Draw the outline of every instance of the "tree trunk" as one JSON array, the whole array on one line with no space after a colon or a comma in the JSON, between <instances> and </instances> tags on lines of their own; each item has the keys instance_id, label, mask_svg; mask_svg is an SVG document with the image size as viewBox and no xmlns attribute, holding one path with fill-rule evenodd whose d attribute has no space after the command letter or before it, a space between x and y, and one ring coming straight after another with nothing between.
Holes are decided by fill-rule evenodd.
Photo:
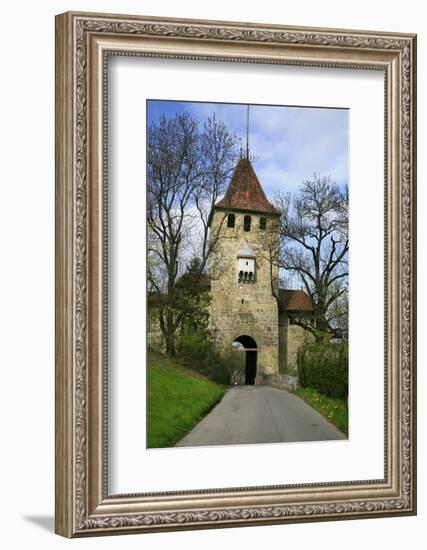
<instances>
[{"instance_id":1,"label":"tree trunk","mask_svg":"<svg viewBox=\"0 0 427 550\"><path fill-rule=\"evenodd\" d=\"M175 338L175 334L176 326L175 327L173 312L169 310L165 311L167 312L161 311L159 312L159 316L160 326L163 336L165 340L165 351L168 356L175 356L176 352Z\"/></svg>"},{"instance_id":2,"label":"tree trunk","mask_svg":"<svg viewBox=\"0 0 427 550\"><path fill-rule=\"evenodd\" d=\"M320 305L324 303L324 299L320 298L319 302L315 310L315 314L316 332L315 339L316 343L321 343L329 340L330 335L329 332L329 328L327 320L325 308Z\"/></svg>"},{"instance_id":3,"label":"tree trunk","mask_svg":"<svg viewBox=\"0 0 427 550\"><path fill-rule=\"evenodd\" d=\"M175 339L175 335L174 333L167 330L167 334L165 336L166 350L166 354L171 357L175 356L176 352Z\"/></svg>"}]
</instances>

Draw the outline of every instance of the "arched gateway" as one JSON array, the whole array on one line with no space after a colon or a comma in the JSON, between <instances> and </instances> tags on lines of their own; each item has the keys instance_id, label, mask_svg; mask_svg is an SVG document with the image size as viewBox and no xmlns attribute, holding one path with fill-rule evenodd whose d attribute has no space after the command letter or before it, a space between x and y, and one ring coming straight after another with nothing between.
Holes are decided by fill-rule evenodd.
<instances>
[{"instance_id":1,"label":"arched gateway","mask_svg":"<svg viewBox=\"0 0 427 550\"><path fill-rule=\"evenodd\" d=\"M250 336L246 335L242 335L234 340L233 344L236 342L242 345L240 346L233 346L233 350L244 352L246 356L245 361L245 385L253 385L255 382L257 367L257 345L255 340Z\"/></svg>"}]
</instances>

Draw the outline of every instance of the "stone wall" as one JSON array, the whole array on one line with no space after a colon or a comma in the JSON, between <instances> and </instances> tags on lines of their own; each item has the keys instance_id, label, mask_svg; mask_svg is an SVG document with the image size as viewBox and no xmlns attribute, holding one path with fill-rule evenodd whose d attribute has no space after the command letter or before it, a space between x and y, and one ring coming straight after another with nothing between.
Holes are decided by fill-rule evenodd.
<instances>
[{"instance_id":1,"label":"stone wall","mask_svg":"<svg viewBox=\"0 0 427 550\"><path fill-rule=\"evenodd\" d=\"M271 266L268 244L269 231L259 230L259 215L252 214L251 232L243 231L243 213L235 213L235 228L228 228L225 211L215 211L212 222L211 230L214 235L220 230L221 237L211 258L209 269L211 280L210 330L217 348L223 355L227 355L231 349L232 342L240 336L245 335L252 337L256 341L258 350L257 365L257 374L272 374L278 372L278 310L277 303L272 291L272 281L277 285L278 273L276 268ZM238 250L246 246L256 255L255 282L238 282ZM268 218L267 224L274 224L274 217L262 216Z\"/></svg>"},{"instance_id":2,"label":"stone wall","mask_svg":"<svg viewBox=\"0 0 427 550\"><path fill-rule=\"evenodd\" d=\"M297 354L300 347L307 341L313 341L312 335L302 327L291 323L289 317L281 312L279 322L279 371L281 374L285 374L297 376Z\"/></svg>"},{"instance_id":3,"label":"stone wall","mask_svg":"<svg viewBox=\"0 0 427 550\"><path fill-rule=\"evenodd\" d=\"M274 387L281 389L285 389L292 392L296 390L298 386L298 377L294 375L280 374L275 374L271 375L266 375L258 377L255 384L262 385L266 385Z\"/></svg>"},{"instance_id":4,"label":"stone wall","mask_svg":"<svg viewBox=\"0 0 427 550\"><path fill-rule=\"evenodd\" d=\"M165 340L162 333L160 326L157 309L148 307L147 314L147 344L148 348L161 353L165 353L166 348L165 344Z\"/></svg>"}]
</instances>

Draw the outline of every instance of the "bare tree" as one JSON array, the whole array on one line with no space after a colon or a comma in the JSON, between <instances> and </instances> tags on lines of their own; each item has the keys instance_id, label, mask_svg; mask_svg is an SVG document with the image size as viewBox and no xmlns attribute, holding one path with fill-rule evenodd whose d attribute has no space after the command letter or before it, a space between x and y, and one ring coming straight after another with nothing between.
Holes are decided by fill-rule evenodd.
<instances>
[{"instance_id":1,"label":"bare tree","mask_svg":"<svg viewBox=\"0 0 427 550\"><path fill-rule=\"evenodd\" d=\"M187 209L192 200L193 194L199 182L202 171L201 155L197 121L185 112L169 119L163 116L158 124L152 123L148 131L147 170L147 217L149 234L148 239L148 280L159 293L166 293L167 299L159 311L160 326L166 342L167 354L175 355L175 343L174 334L180 322L180 315L174 309L176 294L175 284L178 273L178 265L188 213ZM160 262L166 279L157 278L153 266L157 266L157 276Z\"/></svg>"},{"instance_id":2,"label":"bare tree","mask_svg":"<svg viewBox=\"0 0 427 550\"><path fill-rule=\"evenodd\" d=\"M280 224L280 266L289 272L294 273L313 302L315 324L303 316L292 319L295 323L310 331L318 341L329 338L337 332L338 324L343 326L346 310L348 267L348 190L341 191L336 183L331 181L330 177L320 177L315 174L312 180L304 181L298 195L291 199L290 195L276 194L276 206L281 213Z\"/></svg>"},{"instance_id":3,"label":"bare tree","mask_svg":"<svg viewBox=\"0 0 427 550\"><path fill-rule=\"evenodd\" d=\"M203 272L210 256L215 248L220 235L222 224L228 215L225 211L221 222L214 230L210 224L211 217L215 203L225 191L237 159L238 141L236 135L229 130L226 125L214 115L204 123L203 133L201 135L201 150L203 162L203 176L199 186L195 191L194 200L197 213L197 220L200 224L201 228L196 250L200 259L200 267Z\"/></svg>"},{"instance_id":4,"label":"bare tree","mask_svg":"<svg viewBox=\"0 0 427 550\"><path fill-rule=\"evenodd\" d=\"M213 118L208 120L200 132L198 120L186 112L169 119L163 116L158 123L152 123L148 131L147 172L147 183L148 257L147 266L149 290L163 298L156 301L159 311L159 322L166 344L166 353L174 356L176 332L182 321L184 314L176 283L182 272L182 268L189 260L188 250L194 238L194 226L201 227L200 244L197 248L199 274L193 272L192 276L201 276L205 269L208 258L214 248L219 235L209 235L209 214L218 197L222 194L236 155L236 139L223 123Z\"/></svg>"},{"instance_id":5,"label":"bare tree","mask_svg":"<svg viewBox=\"0 0 427 550\"><path fill-rule=\"evenodd\" d=\"M341 280L334 284L335 288L333 288L331 294L339 294L338 296L331 304L328 311L328 316L329 324L335 332L336 336L346 339L348 339L348 284L346 280Z\"/></svg>"}]
</instances>

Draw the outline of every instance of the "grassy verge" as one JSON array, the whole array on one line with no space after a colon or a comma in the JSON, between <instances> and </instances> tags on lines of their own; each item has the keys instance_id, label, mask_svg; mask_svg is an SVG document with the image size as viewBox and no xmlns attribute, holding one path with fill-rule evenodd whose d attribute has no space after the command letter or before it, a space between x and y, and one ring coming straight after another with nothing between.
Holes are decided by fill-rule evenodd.
<instances>
[{"instance_id":1,"label":"grassy verge","mask_svg":"<svg viewBox=\"0 0 427 550\"><path fill-rule=\"evenodd\" d=\"M170 359L157 354L150 354L148 359L148 448L171 447L186 435L220 399L226 390L226 386L216 384L204 377L184 368Z\"/></svg>"},{"instance_id":2,"label":"grassy verge","mask_svg":"<svg viewBox=\"0 0 427 550\"><path fill-rule=\"evenodd\" d=\"M348 408L346 402L340 399L332 398L326 396L311 388L304 388L300 387L295 392L296 394L324 416L329 421L335 425L338 429L346 435L348 435Z\"/></svg>"}]
</instances>

